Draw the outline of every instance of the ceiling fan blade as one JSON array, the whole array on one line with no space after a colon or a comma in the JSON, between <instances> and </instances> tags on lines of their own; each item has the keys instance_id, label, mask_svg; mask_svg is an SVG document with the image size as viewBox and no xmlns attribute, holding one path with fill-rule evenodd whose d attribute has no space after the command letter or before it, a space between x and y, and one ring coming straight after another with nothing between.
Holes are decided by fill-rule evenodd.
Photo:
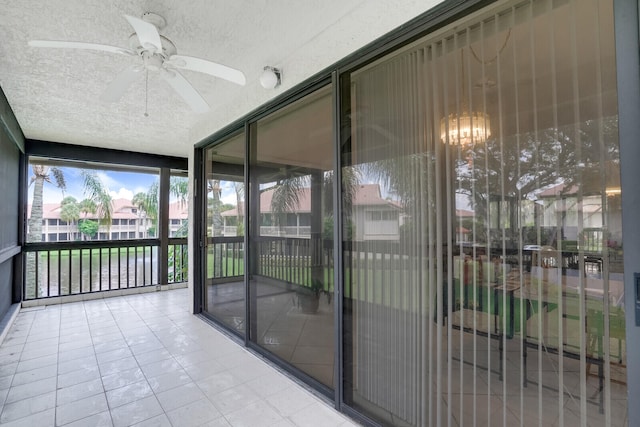
<instances>
[{"instance_id":1,"label":"ceiling fan blade","mask_svg":"<svg viewBox=\"0 0 640 427\"><path fill-rule=\"evenodd\" d=\"M240 71L221 64L198 58L180 55L172 55L169 59L169 63L175 67L203 73L218 77L240 85L246 85L246 80L245 75Z\"/></svg>"},{"instance_id":2,"label":"ceiling fan blade","mask_svg":"<svg viewBox=\"0 0 640 427\"><path fill-rule=\"evenodd\" d=\"M162 69L161 74L162 78L176 91L191 108L195 113L203 113L209 110L210 107L204 99L186 79L185 77L175 70L170 70Z\"/></svg>"},{"instance_id":3,"label":"ceiling fan blade","mask_svg":"<svg viewBox=\"0 0 640 427\"><path fill-rule=\"evenodd\" d=\"M118 101L133 82L143 74L141 66L135 65L126 69L117 75L115 79L111 81L100 97L101 100L108 102L114 102Z\"/></svg>"},{"instance_id":4,"label":"ceiling fan blade","mask_svg":"<svg viewBox=\"0 0 640 427\"><path fill-rule=\"evenodd\" d=\"M157 28L153 25L143 20L129 15L125 15L126 18L135 31L142 47L147 48L155 48L158 52L162 52L162 43Z\"/></svg>"},{"instance_id":5,"label":"ceiling fan blade","mask_svg":"<svg viewBox=\"0 0 640 427\"><path fill-rule=\"evenodd\" d=\"M102 51L113 53L128 55L134 55L134 52L128 49L108 45L88 43L81 42L61 41L37 40L30 40L27 45L34 47L53 48L59 48L78 49Z\"/></svg>"}]
</instances>

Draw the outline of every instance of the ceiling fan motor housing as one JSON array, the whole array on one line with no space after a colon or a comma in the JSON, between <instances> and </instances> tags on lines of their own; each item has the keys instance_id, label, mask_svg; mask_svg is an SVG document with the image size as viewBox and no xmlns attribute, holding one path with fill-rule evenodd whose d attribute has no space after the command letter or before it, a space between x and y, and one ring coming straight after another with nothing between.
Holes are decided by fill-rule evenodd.
<instances>
[{"instance_id":1,"label":"ceiling fan motor housing","mask_svg":"<svg viewBox=\"0 0 640 427\"><path fill-rule=\"evenodd\" d=\"M163 59L167 59L171 56L177 54L177 49L173 42L164 36L160 35L160 39L162 44L162 52L155 52L165 58ZM129 47L135 52L142 57L144 52L151 52L148 48L141 46L137 35L138 34L134 33L129 36Z\"/></svg>"},{"instance_id":2,"label":"ceiling fan motor housing","mask_svg":"<svg viewBox=\"0 0 640 427\"><path fill-rule=\"evenodd\" d=\"M166 21L162 16L152 12L146 12L142 14L141 18L142 20L151 24L155 26L158 30L162 30L166 25Z\"/></svg>"}]
</instances>

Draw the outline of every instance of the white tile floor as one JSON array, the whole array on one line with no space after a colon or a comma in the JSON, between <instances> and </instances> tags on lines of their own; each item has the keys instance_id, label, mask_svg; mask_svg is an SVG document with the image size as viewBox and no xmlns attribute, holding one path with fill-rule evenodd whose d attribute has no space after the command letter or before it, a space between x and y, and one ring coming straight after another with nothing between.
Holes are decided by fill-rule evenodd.
<instances>
[{"instance_id":1,"label":"white tile floor","mask_svg":"<svg viewBox=\"0 0 640 427\"><path fill-rule=\"evenodd\" d=\"M346 426L357 425L329 405L188 311L188 289L170 291L27 309L21 311L0 348L0 426L130 426Z\"/></svg>"}]
</instances>

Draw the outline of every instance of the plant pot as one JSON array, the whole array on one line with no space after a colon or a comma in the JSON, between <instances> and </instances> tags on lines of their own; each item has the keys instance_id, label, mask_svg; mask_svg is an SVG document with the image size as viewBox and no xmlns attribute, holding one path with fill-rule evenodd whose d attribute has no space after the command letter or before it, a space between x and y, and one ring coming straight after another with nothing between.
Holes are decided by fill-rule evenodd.
<instances>
[{"instance_id":1,"label":"plant pot","mask_svg":"<svg viewBox=\"0 0 640 427\"><path fill-rule=\"evenodd\" d=\"M298 307L302 313L309 314L313 314L317 313L319 306L319 293L309 292L297 292L297 303Z\"/></svg>"}]
</instances>

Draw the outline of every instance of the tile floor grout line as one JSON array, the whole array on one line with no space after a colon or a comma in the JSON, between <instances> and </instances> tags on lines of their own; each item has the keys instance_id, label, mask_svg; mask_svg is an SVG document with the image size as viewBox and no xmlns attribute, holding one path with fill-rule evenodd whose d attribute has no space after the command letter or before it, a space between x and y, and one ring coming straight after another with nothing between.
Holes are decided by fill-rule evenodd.
<instances>
[{"instance_id":1,"label":"tile floor grout line","mask_svg":"<svg viewBox=\"0 0 640 427\"><path fill-rule=\"evenodd\" d=\"M107 406L107 410L109 414L109 418L112 426L114 425L109 402L107 398L106 391L103 380L102 374L98 360L97 354L95 350L95 344L93 335L88 317L86 315L86 305L87 301L84 301L83 304L84 311L87 323L87 327L89 331L89 335L92 343L93 355L95 359L102 388L102 393L104 396ZM112 310L109 310L109 315L113 318ZM108 309L108 304L103 302Z\"/></svg>"},{"instance_id":2,"label":"tile floor grout line","mask_svg":"<svg viewBox=\"0 0 640 427\"><path fill-rule=\"evenodd\" d=\"M145 373L131 348L131 347L125 338L125 342L127 342L127 346L138 366L146 382L151 390L152 394L158 403L158 404L162 410L162 413L173 427L173 424L167 413L158 398L155 391L149 382L149 378L147 378L147 374ZM157 339L159 339L155 333L141 316L142 321L150 331L153 336ZM135 308L127 301L127 303L139 317L139 314ZM163 342L159 340L163 347L163 349L167 350ZM156 417L158 415L148 418L147 420ZM171 355L171 359L175 359L173 355ZM139 421L144 423L145 420Z\"/></svg>"},{"instance_id":3,"label":"tile floor grout line","mask_svg":"<svg viewBox=\"0 0 640 427\"><path fill-rule=\"evenodd\" d=\"M7 405L7 400L11 391L15 377L18 365L19 365L24 351L24 347L26 346L26 340L20 351L20 355L17 360L15 370L14 368L11 380L8 388L7 395L4 400L2 407L0 411L0 421L2 418L2 414L3 416ZM29 330L27 333L27 340L33 326L33 322L35 318L35 314L29 325ZM11 327L15 326L15 321L13 326L12 324ZM16 317L16 322L18 319ZM14 401L10 403L15 403Z\"/></svg>"},{"instance_id":4,"label":"tile floor grout line","mask_svg":"<svg viewBox=\"0 0 640 427\"><path fill-rule=\"evenodd\" d=\"M54 425L57 426L58 404L58 387L59 369L60 357L59 359L60 351L60 340L62 321L62 310L59 310L58 335L57 358L56 356L57 361L56 366L56 381L54 403Z\"/></svg>"}]
</instances>

